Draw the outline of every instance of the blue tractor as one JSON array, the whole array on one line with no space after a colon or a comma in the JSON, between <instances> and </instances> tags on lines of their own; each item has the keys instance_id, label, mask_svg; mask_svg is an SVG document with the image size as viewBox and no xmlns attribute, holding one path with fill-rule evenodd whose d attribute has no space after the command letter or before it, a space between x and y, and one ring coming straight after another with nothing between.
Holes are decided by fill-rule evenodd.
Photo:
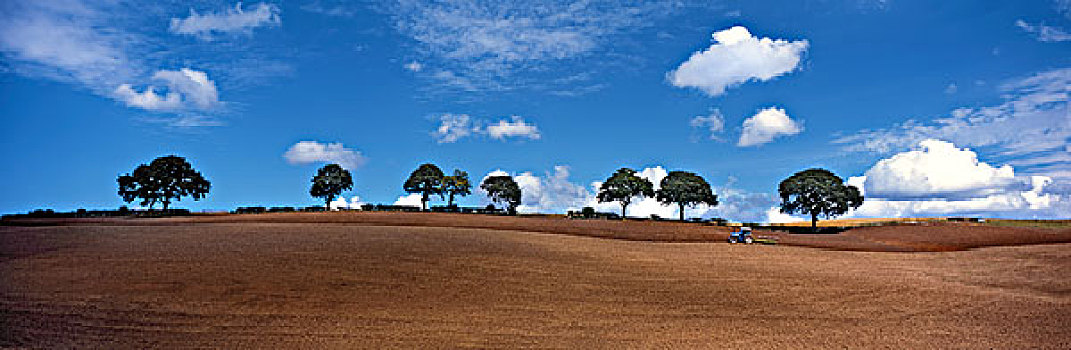
<instances>
[{"instance_id":1,"label":"blue tractor","mask_svg":"<svg viewBox=\"0 0 1071 350\"><path fill-rule=\"evenodd\" d=\"M754 239L752 235L752 228L744 226L744 227L734 228L730 233L728 240L729 244L741 243L750 244L754 242Z\"/></svg>"}]
</instances>

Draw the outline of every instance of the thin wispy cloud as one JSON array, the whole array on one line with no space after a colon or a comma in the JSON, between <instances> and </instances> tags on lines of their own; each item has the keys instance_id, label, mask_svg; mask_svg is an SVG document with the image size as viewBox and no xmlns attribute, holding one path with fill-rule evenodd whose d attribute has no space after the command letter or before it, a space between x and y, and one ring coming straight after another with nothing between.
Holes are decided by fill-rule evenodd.
<instances>
[{"instance_id":1,"label":"thin wispy cloud","mask_svg":"<svg viewBox=\"0 0 1071 350\"><path fill-rule=\"evenodd\" d=\"M417 53L434 72L428 76L448 87L469 91L506 90L525 84L518 74L547 71L554 63L587 57L611 41L614 34L649 25L650 18L667 14L676 6L668 2L631 3L612 1L578 2L558 1L525 1L507 2L453 1L430 3L418 1L402 1L385 9L395 17L398 30L414 41Z\"/></svg>"},{"instance_id":2,"label":"thin wispy cloud","mask_svg":"<svg viewBox=\"0 0 1071 350\"><path fill-rule=\"evenodd\" d=\"M947 116L926 121L911 119L888 128L862 131L835 139L834 143L844 145L844 150L852 152L864 151L885 154L906 150L926 139L936 139L950 141L962 147L993 147L996 156L1006 159L1008 164L1019 165L1029 173L1063 176L1071 176L1071 162L1066 162L1066 157L1057 156L1068 152L1067 145L1071 143L1071 112L1068 108L1069 94L1071 90L1071 68L1063 68L1044 72L1004 84L1001 89L1004 93L1004 102L993 106L956 109Z\"/></svg>"},{"instance_id":3,"label":"thin wispy cloud","mask_svg":"<svg viewBox=\"0 0 1071 350\"><path fill-rule=\"evenodd\" d=\"M1060 42L1071 41L1071 34L1058 27L1043 25L1045 24L1031 24L1021 20L1016 20L1015 25L1026 32L1034 35L1037 40L1044 42Z\"/></svg>"},{"instance_id":4,"label":"thin wispy cloud","mask_svg":"<svg viewBox=\"0 0 1071 350\"><path fill-rule=\"evenodd\" d=\"M210 41L220 35L251 34L254 28L281 25L280 8L274 4L260 3L253 5L249 8L243 8L242 2L237 2L233 8L220 11L213 11L201 14L192 9L186 18L172 18L170 24L170 31L175 34L190 35L200 39Z\"/></svg>"},{"instance_id":5,"label":"thin wispy cloud","mask_svg":"<svg viewBox=\"0 0 1071 350\"><path fill-rule=\"evenodd\" d=\"M109 14L116 9L106 4L90 4L74 1L62 4L40 1L10 1L0 6L0 50L14 72L31 77L41 77L80 85L98 94L109 95L119 83L133 79L143 72L143 63L137 58L137 48L145 39L112 26Z\"/></svg>"}]
</instances>

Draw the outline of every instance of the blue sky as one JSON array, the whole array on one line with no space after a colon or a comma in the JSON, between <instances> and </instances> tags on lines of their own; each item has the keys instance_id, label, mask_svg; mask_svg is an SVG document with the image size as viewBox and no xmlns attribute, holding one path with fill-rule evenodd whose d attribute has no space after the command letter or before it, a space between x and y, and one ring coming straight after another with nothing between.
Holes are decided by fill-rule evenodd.
<instances>
[{"instance_id":1,"label":"blue sky","mask_svg":"<svg viewBox=\"0 0 1071 350\"><path fill-rule=\"evenodd\" d=\"M0 157L0 213L24 212L36 208L113 208L123 204L116 194L115 177L160 155L175 154L187 157L214 185L207 199L177 204L199 211L250 205L316 205L319 201L308 196L309 179L323 163L338 162L352 170L356 184L344 203L413 203L400 188L407 174L424 161L468 171L475 182L493 172L514 175L524 190L522 212L558 212L595 204L593 187L621 166L636 169L655 182L672 170L695 171L714 185L722 205L690 209L689 215L748 221L783 221L792 219L776 212L776 183L797 171L812 167L829 168L866 192L866 204L848 216L933 216L966 215L1025 218L1071 218L1071 116L1067 110L1071 78L1071 1L766 1L642 2L593 1L287 2L141 2L64 0L60 1L7 1L0 4ZM674 215L676 209L645 200L630 206L629 216ZM478 192L460 202L467 206L487 203ZM603 203L599 209L616 210L616 203Z\"/></svg>"}]
</instances>

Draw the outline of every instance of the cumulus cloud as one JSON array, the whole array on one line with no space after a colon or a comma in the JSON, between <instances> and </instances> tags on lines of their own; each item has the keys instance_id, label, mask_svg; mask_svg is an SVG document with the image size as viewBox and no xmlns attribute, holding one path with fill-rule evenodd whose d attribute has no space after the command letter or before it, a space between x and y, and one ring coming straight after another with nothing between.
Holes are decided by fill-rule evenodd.
<instances>
[{"instance_id":1,"label":"cumulus cloud","mask_svg":"<svg viewBox=\"0 0 1071 350\"><path fill-rule=\"evenodd\" d=\"M797 222L804 221L808 221L808 219L803 218L787 214L781 213L780 207L771 207L767 209L766 213L765 223L779 224Z\"/></svg>"},{"instance_id":2,"label":"cumulus cloud","mask_svg":"<svg viewBox=\"0 0 1071 350\"><path fill-rule=\"evenodd\" d=\"M260 3L253 5L251 10L243 9L240 1L231 9L221 12L213 12L202 15L190 8L190 15L185 18L172 18L170 28L171 33L195 36L203 40L212 40L214 35L223 34L249 34L255 28L263 26L276 26L281 23L279 7L273 4L265 3Z\"/></svg>"},{"instance_id":3,"label":"cumulus cloud","mask_svg":"<svg viewBox=\"0 0 1071 350\"><path fill-rule=\"evenodd\" d=\"M721 140L718 136L724 129L725 122L720 112L716 110L706 116L696 116L691 119L690 126L694 128L700 128L705 129L709 134L709 138L713 140Z\"/></svg>"},{"instance_id":4,"label":"cumulus cloud","mask_svg":"<svg viewBox=\"0 0 1071 350\"><path fill-rule=\"evenodd\" d=\"M219 103L218 92L215 83L207 77L207 73L187 68L183 68L177 71L167 70L158 70L152 78L165 84L167 92L163 94L158 94L155 87L149 86L141 93L137 92L130 84L122 84L117 87L114 94L116 98L130 106L150 110L176 110L184 107L188 104L190 108L209 109Z\"/></svg>"},{"instance_id":5,"label":"cumulus cloud","mask_svg":"<svg viewBox=\"0 0 1071 350\"><path fill-rule=\"evenodd\" d=\"M503 140L507 138L526 138L534 140L540 139L541 135L537 127L533 124L527 124L521 116L512 116L510 121L500 120L487 126L486 133L494 139Z\"/></svg>"},{"instance_id":6,"label":"cumulus cloud","mask_svg":"<svg viewBox=\"0 0 1071 350\"><path fill-rule=\"evenodd\" d=\"M405 206L422 207L423 203L422 202L422 194L409 194L405 195L399 197L393 204L399 206Z\"/></svg>"},{"instance_id":7,"label":"cumulus cloud","mask_svg":"<svg viewBox=\"0 0 1071 350\"><path fill-rule=\"evenodd\" d=\"M978 160L976 153L968 149L961 149L949 142L931 139L920 142L917 150L900 153L879 161L865 173L866 179L865 183L866 193L873 196L894 199L928 198L932 197L955 198L964 198L979 197L1019 189L1022 184L1015 176L1013 168L1009 165L996 168Z\"/></svg>"},{"instance_id":8,"label":"cumulus cloud","mask_svg":"<svg viewBox=\"0 0 1071 350\"><path fill-rule=\"evenodd\" d=\"M591 194L587 189L582 186L569 181L570 173L569 167L560 165L554 167L553 172L547 172L542 176L536 176L529 172L522 173L513 177L522 191L522 204L516 209L522 213L533 213L562 212L581 209Z\"/></svg>"},{"instance_id":9,"label":"cumulus cloud","mask_svg":"<svg viewBox=\"0 0 1071 350\"><path fill-rule=\"evenodd\" d=\"M751 81L767 81L795 70L799 65L802 56L808 48L809 44L807 40L789 41L780 39L760 38L752 35L746 27L736 26L731 28L712 33L714 43L705 50L693 53L690 58L668 73L667 78L672 85L684 88L696 88L711 96L721 95L729 88Z\"/></svg>"},{"instance_id":10,"label":"cumulus cloud","mask_svg":"<svg viewBox=\"0 0 1071 350\"><path fill-rule=\"evenodd\" d=\"M346 148L342 143L322 143L314 141L301 141L291 146L282 156L291 164L328 163L336 163L344 168L352 171L364 164L368 160L361 153L350 148Z\"/></svg>"},{"instance_id":11,"label":"cumulus cloud","mask_svg":"<svg viewBox=\"0 0 1071 350\"><path fill-rule=\"evenodd\" d=\"M585 186L570 179L571 175L569 167L560 165L540 176L529 171L516 174L499 169L488 173L480 182L491 176L512 176L522 191L522 202L517 211L523 213L563 213L589 206L601 212L620 213L620 205L616 202L599 203L595 197L602 183L597 181ZM772 221L768 210L780 202L774 195L744 191L734 187L735 178L730 177L729 182L722 186L715 186L713 190L718 196L720 203L715 207L704 205L686 208L686 217L721 218L743 222L777 222L788 216L774 216ZM649 217L653 214L665 218L676 218L679 214L677 205L663 205L653 198L635 199L628 207L628 216L633 217ZM637 175L650 180L657 190L660 186L661 180L669 174L663 166L654 166L640 169ZM477 187L476 191L484 204L490 203L486 200L486 193Z\"/></svg>"},{"instance_id":12,"label":"cumulus cloud","mask_svg":"<svg viewBox=\"0 0 1071 350\"><path fill-rule=\"evenodd\" d=\"M352 209L361 209L362 205L367 204L361 200L359 196L353 196L347 201L345 197L340 197L331 202L329 207L331 210Z\"/></svg>"},{"instance_id":13,"label":"cumulus cloud","mask_svg":"<svg viewBox=\"0 0 1071 350\"><path fill-rule=\"evenodd\" d=\"M988 149L1007 163L1031 174L1066 177L1071 176L1071 164L1068 160L1067 144L1071 144L1071 120L1068 107L1069 93L1071 89L1071 68L1061 68L1003 84L1004 102L993 106L962 108L951 111L948 116L937 118L927 122L911 119L888 128L872 130L863 130L850 135L840 137L832 142L845 145L843 150L850 152L870 152L884 155L904 151L927 139L945 140L961 146Z\"/></svg>"},{"instance_id":14,"label":"cumulus cloud","mask_svg":"<svg viewBox=\"0 0 1071 350\"><path fill-rule=\"evenodd\" d=\"M1071 41L1071 35L1062 29L1057 27L1049 26L1042 24L1032 25L1020 19L1015 22L1015 25L1026 32L1034 35L1038 41L1047 42L1058 42Z\"/></svg>"},{"instance_id":15,"label":"cumulus cloud","mask_svg":"<svg viewBox=\"0 0 1071 350\"><path fill-rule=\"evenodd\" d=\"M743 130L737 145L741 147L755 146L771 142L775 137L794 135L800 133L803 129L800 123L791 119L786 113L784 109L775 107L771 107L759 111L757 114L747 119L743 123Z\"/></svg>"},{"instance_id":16,"label":"cumulus cloud","mask_svg":"<svg viewBox=\"0 0 1071 350\"><path fill-rule=\"evenodd\" d=\"M919 217L957 215L1026 217L1064 217L1071 213L1067 204L1063 202L1071 198L1067 193L1053 193L1049 188L1053 183L1053 179L1045 176L1017 176L1010 165L995 167L978 160L977 154L969 149L959 148L949 142L937 140L923 140L917 149L900 153L879 161L862 176L848 178L848 184L859 187L866 198L862 206L852 212L851 216L872 217Z\"/></svg>"},{"instance_id":17,"label":"cumulus cloud","mask_svg":"<svg viewBox=\"0 0 1071 350\"><path fill-rule=\"evenodd\" d=\"M489 122L485 120L471 117L466 114L444 114L438 117L439 125L431 134L439 143L453 143L465 137L476 135L485 135L494 139L503 140L514 138L525 138L538 141L541 137L540 131L536 125L525 121L523 117L513 115L509 120L501 119L494 122Z\"/></svg>"},{"instance_id":18,"label":"cumulus cloud","mask_svg":"<svg viewBox=\"0 0 1071 350\"><path fill-rule=\"evenodd\" d=\"M170 92L165 95L157 94L154 87L150 86L140 93L136 91L128 84L121 84L115 91L115 96L128 106L151 110L168 110L181 108L182 102L182 98L177 92Z\"/></svg>"}]
</instances>

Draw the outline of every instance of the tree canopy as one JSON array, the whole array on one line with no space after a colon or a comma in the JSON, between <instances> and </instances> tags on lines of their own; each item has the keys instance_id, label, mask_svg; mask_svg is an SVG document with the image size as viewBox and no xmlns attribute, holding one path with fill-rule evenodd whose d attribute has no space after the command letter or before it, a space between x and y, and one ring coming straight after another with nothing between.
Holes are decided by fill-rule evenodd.
<instances>
[{"instance_id":1,"label":"tree canopy","mask_svg":"<svg viewBox=\"0 0 1071 350\"><path fill-rule=\"evenodd\" d=\"M443 181L444 175L441 169L433 164L427 163L421 165L415 170L411 174L402 187L406 193L417 193L421 194L422 210L427 210L427 203L431 195L438 195L443 198Z\"/></svg>"},{"instance_id":2,"label":"tree canopy","mask_svg":"<svg viewBox=\"0 0 1071 350\"><path fill-rule=\"evenodd\" d=\"M685 207L693 207L700 204L706 204L712 206L719 204L717 197L713 192L710 185L700 176L694 173L682 171L670 171L666 177L661 180L659 190L656 191L656 199L663 204L677 204L679 207L680 221L684 221L685 217Z\"/></svg>"},{"instance_id":3,"label":"tree canopy","mask_svg":"<svg viewBox=\"0 0 1071 350\"><path fill-rule=\"evenodd\" d=\"M631 202L633 198L638 196L651 197L655 195L653 188L653 184L645 178L638 176L634 170L627 168L622 168L618 170L601 185L597 198L599 202L609 202L616 201L620 203L622 207L622 218L625 217L627 207Z\"/></svg>"},{"instance_id":4,"label":"tree canopy","mask_svg":"<svg viewBox=\"0 0 1071 350\"><path fill-rule=\"evenodd\" d=\"M137 199L141 199L140 206L148 205L150 209L158 202L163 203L163 210L167 210L172 200L179 201L183 197L189 196L197 200L205 197L210 190L211 184L187 162L185 158L173 155L155 158L150 164L141 164L131 173L119 176L117 180L119 189L118 193L126 203L132 202Z\"/></svg>"},{"instance_id":5,"label":"tree canopy","mask_svg":"<svg viewBox=\"0 0 1071 350\"><path fill-rule=\"evenodd\" d=\"M448 195L448 206L453 206L455 196L466 196L471 194L471 184L467 172L461 170L455 169L453 175L443 177L442 187L443 191Z\"/></svg>"},{"instance_id":6,"label":"tree canopy","mask_svg":"<svg viewBox=\"0 0 1071 350\"><path fill-rule=\"evenodd\" d=\"M844 214L851 209L858 208L862 203L864 198L856 187L844 184L842 179L826 169L815 168L798 172L779 183L779 194L781 198L781 212L789 214L805 214L811 216L812 228L816 226L817 220L819 216L830 218Z\"/></svg>"},{"instance_id":7,"label":"tree canopy","mask_svg":"<svg viewBox=\"0 0 1071 350\"><path fill-rule=\"evenodd\" d=\"M323 198L325 201L325 209L330 211L330 203L344 191L351 189L353 184L352 178L350 172L337 164L328 164L318 170L317 175L312 178L312 185L309 192L311 196L318 198Z\"/></svg>"},{"instance_id":8,"label":"tree canopy","mask_svg":"<svg viewBox=\"0 0 1071 350\"><path fill-rule=\"evenodd\" d=\"M484 180L480 186L494 202L503 204L507 206L510 214L515 213L517 206L521 204L522 193L518 184L509 176L490 176Z\"/></svg>"}]
</instances>

